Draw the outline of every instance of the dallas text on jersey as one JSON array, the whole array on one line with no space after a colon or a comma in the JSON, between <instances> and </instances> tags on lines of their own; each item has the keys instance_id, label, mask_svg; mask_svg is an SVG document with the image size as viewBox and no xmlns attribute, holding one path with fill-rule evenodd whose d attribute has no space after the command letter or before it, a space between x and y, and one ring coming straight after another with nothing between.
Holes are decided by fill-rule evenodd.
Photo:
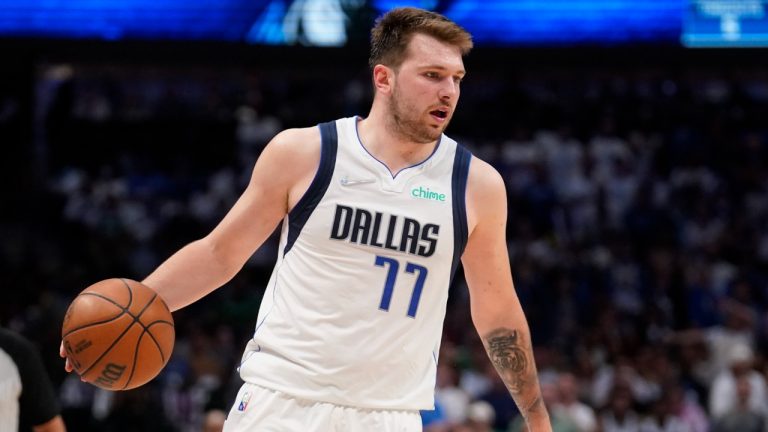
<instances>
[{"instance_id":1,"label":"dallas text on jersey","mask_svg":"<svg viewBox=\"0 0 768 432\"><path fill-rule=\"evenodd\" d=\"M337 204L330 237L331 239L388 249L425 257L433 255L436 249L440 226L435 224L424 224L412 218L372 211ZM399 232L395 232L397 228L401 228ZM386 235L382 234L386 231Z\"/></svg>"}]
</instances>

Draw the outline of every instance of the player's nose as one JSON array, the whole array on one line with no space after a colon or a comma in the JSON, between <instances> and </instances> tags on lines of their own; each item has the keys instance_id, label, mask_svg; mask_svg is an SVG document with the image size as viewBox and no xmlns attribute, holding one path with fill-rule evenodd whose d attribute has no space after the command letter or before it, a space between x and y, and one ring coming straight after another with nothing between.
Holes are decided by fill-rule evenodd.
<instances>
[{"instance_id":1,"label":"player's nose","mask_svg":"<svg viewBox=\"0 0 768 432\"><path fill-rule=\"evenodd\" d=\"M449 77L449 78L443 80L438 91L438 95L442 101L449 101L454 100L458 97L459 93L459 83Z\"/></svg>"}]
</instances>

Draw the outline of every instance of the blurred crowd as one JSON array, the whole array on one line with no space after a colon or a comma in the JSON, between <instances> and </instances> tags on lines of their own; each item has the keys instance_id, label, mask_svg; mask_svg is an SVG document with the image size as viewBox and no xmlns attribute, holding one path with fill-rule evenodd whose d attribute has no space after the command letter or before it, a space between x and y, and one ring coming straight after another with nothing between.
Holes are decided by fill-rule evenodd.
<instances>
[{"instance_id":1,"label":"blurred crowd","mask_svg":"<svg viewBox=\"0 0 768 432\"><path fill-rule=\"evenodd\" d=\"M746 70L727 74L706 68L678 71L647 70L473 71L465 83L459 109L448 133L499 170L507 183L509 207L508 242L515 286L530 322L544 399L550 410L555 431L649 432L768 431L768 314L768 75ZM207 233L240 195L260 150L278 130L353 115L365 116L371 93L366 71L306 71L44 65L36 83L34 150L19 167L18 210L1 217L0 273L7 298L0 306L1 323L37 341L59 390L66 422L75 431L215 431L240 384L235 371L243 345L250 335L276 250L275 237L260 249L232 282L199 302L175 313L178 336L173 358L158 379L137 391L105 393L64 374L57 354L61 316L74 295L89 284L114 275L140 279L180 246ZM459 273L451 289L439 364L436 410L422 413L427 432L522 431L516 407L494 371L471 324L466 287Z\"/></svg>"}]
</instances>

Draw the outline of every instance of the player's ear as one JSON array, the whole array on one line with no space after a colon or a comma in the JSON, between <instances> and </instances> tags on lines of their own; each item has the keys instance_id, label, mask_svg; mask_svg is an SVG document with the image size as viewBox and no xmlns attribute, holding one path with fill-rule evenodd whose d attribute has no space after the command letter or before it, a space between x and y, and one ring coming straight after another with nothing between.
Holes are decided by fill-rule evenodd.
<instances>
[{"instance_id":1,"label":"player's ear","mask_svg":"<svg viewBox=\"0 0 768 432\"><path fill-rule=\"evenodd\" d=\"M373 82L377 92L386 93L390 93L392 89L394 77L395 74L393 69L387 66L381 64L377 64L373 69Z\"/></svg>"}]
</instances>

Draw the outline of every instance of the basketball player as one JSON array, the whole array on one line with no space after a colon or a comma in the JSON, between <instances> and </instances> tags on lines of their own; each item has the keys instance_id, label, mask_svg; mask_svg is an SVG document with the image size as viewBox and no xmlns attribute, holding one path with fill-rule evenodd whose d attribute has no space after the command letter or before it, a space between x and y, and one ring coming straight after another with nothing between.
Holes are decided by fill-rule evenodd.
<instances>
[{"instance_id":1,"label":"basketball player","mask_svg":"<svg viewBox=\"0 0 768 432\"><path fill-rule=\"evenodd\" d=\"M341 119L309 128L282 131L269 143L257 161L248 188L224 219L209 235L182 248L145 279L144 284L156 289L174 311L199 299L230 280L279 223L283 221L279 256L262 302L253 336L246 348L239 370L244 382L223 428L228 432L253 431L421 431L419 410L432 409L438 355L450 279L461 260L470 292L472 319L495 366L532 431L551 431L548 415L541 398L528 326L513 286L505 241L506 201L503 179L490 165L476 158L443 133L456 108L465 71L462 58L472 47L471 35L441 15L414 8L398 8L381 17L373 29L370 63L376 95L368 116Z\"/></svg>"}]
</instances>

